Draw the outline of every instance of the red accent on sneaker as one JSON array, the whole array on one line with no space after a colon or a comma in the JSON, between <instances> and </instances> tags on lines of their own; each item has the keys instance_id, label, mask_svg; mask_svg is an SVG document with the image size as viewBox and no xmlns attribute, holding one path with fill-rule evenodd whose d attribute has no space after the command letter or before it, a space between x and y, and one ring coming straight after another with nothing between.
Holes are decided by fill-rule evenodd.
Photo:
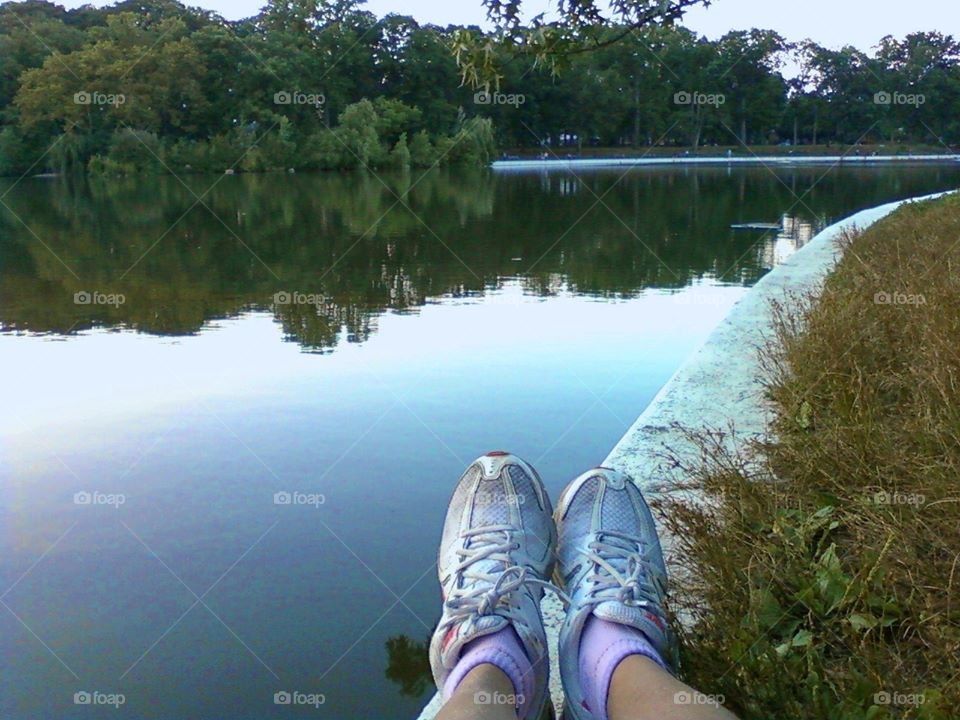
<instances>
[{"instance_id":1,"label":"red accent on sneaker","mask_svg":"<svg viewBox=\"0 0 960 720\"><path fill-rule=\"evenodd\" d=\"M491 457L500 457L509 455L510 453L500 450L491 451L487 453L486 452L486 456Z\"/></svg>"},{"instance_id":2,"label":"red accent on sneaker","mask_svg":"<svg viewBox=\"0 0 960 720\"><path fill-rule=\"evenodd\" d=\"M457 626L453 624L447 631L442 641L441 645L442 651L445 652L450 643L455 637L457 633Z\"/></svg>"},{"instance_id":3,"label":"red accent on sneaker","mask_svg":"<svg viewBox=\"0 0 960 720\"><path fill-rule=\"evenodd\" d=\"M659 617L654 614L649 612L644 612L646 618L655 624L660 630L664 630L665 628L663 621Z\"/></svg>"}]
</instances>

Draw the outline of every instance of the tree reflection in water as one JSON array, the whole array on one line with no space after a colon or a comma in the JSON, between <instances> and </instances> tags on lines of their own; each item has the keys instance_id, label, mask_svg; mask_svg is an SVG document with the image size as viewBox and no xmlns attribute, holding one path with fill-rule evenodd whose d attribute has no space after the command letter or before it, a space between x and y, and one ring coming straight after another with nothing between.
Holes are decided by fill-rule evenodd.
<instances>
[{"instance_id":1,"label":"tree reflection in water","mask_svg":"<svg viewBox=\"0 0 960 720\"><path fill-rule=\"evenodd\" d=\"M631 297L648 288L678 289L701 277L749 285L769 269L771 250L756 234L731 231L731 222L777 221L789 207L791 222L824 221L879 202L956 185L960 168L949 166L869 168L684 168L514 174L461 170L387 174L244 175L230 177L188 176L184 184L172 177L30 179L0 183L7 208L0 208L0 330L69 334L95 327L120 327L158 335L192 335L210 321L256 310L271 312L287 338L308 351L327 352L341 342L363 342L377 329L377 317L386 312L414 312L434 297L472 297L519 278L528 294L549 296L563 289L604 298ZM73 295L81 291L123 295L122 305L76 304Z\"/></svg>"},{"instance_id":2,"label":"tree reflection in water","mask_svg":"<svg viewBox=\"0 0 960 720\"><path fill-rule=\"evenodd\" d=\"M433 689L433 679L429 661L429 638L420 643L405 635L390 637L386 642L388 661L385 673L386 678L397 685L401 695L411 697L421 697L428 688Z\"/></svg>"}]
</instances>

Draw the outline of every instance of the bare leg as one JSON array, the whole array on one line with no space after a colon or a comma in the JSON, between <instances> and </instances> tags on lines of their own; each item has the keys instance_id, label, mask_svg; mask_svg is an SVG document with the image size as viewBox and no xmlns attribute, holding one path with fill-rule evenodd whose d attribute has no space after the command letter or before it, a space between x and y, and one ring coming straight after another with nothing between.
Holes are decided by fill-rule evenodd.
<instances>
[{"instance_id":1,"label":"bare leg","mask_svg":"<svg viewBox=\"0 0 960 720\"><path fill-rule=\"evenodd\" d=\"M517 716L514 701L514 686L510 679L497 667L491 664L481 664L469 672L437 714L436 720L516 720Z\"/></svg>"},{"instance_id":2,"label":"bare leg","mask_svg":"<svg viewBox=\"0 0 960 720\"><path fill-rule=\"evenodd\" d=\"M721 707L720 699L699 693L670 675L649 659L640 655L631 655L624 659L617 667L613 674L608 695L607 706L609 720L736 720L735 716Z\"/></svg>"}]
</instances>

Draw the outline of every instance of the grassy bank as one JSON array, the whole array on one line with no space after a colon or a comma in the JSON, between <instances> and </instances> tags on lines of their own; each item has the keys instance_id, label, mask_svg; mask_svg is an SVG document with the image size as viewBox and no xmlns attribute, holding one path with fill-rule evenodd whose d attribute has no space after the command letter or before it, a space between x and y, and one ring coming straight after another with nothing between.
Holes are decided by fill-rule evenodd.
<instances>
[{"instance_id":1,"label":"grassy bank","mask_svg":"<svg viewBox=\"0 0 960 720\"><path fill-rule=\"evenodd\" d=\"M768 394L776 409L775 441L763 448L745 448L740 456L731 456L714 437L702 437L705 462L687 473L712 501L699 505L673 500L663 509L680 564L692 573L677 582L675 610L687 618L683 656L685 677L705 693L719 693L744 720L784 718L865 719L895 717L956 719L960 706L960 273L960 197L905 206L865 232L846 238L843 258L819 298L800 298L775 309L776 335L764 353Z\"/></svg>"}]
</instances>

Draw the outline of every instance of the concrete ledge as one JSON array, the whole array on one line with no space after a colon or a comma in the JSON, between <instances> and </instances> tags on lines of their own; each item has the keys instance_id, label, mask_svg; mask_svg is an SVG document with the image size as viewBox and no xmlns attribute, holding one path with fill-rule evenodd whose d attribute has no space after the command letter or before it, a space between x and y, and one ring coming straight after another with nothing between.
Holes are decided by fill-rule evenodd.
<instances>
[{"instance_id":1,"label":"concrete ledge","mask_svg":"<svg viewBox=\"0 0 960 720\"><path fill-rule=\"evenodd\" d=\"M603 462L630 474L645 492L657 492L663 482L670 479L664 456L667 452L684 459L697 452L687 441L684 430L734 430L728 437L728 443L764 439L771 419L771 410L762 399L761 372L757 351L770 336L771 326L770 303L796 294L818 290L838 259L837 241L845 231L854 228L864 229L888 215L904 203L933 199L950 193L939 193L863 210L823 230L807 244L766 275L736 304L699 349L677 370Z\"/></svg>"},{"instance_id":2,"label":"concrete ledge","mask_svg":"<svg viewBox=\"0 0 960 720\"><path fill-rule=\"evenodd\" d=\"M681 366L650 403L602 463L630 474L647 496L656 495L670 478L670 470L665 461L667 450L674 456L695 458L700 452L686 440L685 430L734 429L727 439L730 444L765 437L772 411L763 400L757 351L768 337L771 327L770 303L794 294L817 290L838 260L837 240L850 228L863 229L884 218L903 204L942 197L950 192L935 194L886 204L859 212L825 229L783 263L769 272L737 303L706 340ZM557 637L563 617L563 609L555 597L549 593L542 604L551 656L551 693L558 712L562 706L562 691L557 663ZM434 697L419 716L421 720L432 719L441 705L439 695ZM669 556L668 538L664 549Z\"/></svg>"},{"instance_id":3,"label":"concrete ledge","mask_svg":"<svg viewBox=\"0 0 960 720\"><path fill-rule=\"evenodd\" d=\"M533 170L656 165L740 165L748 164L779 165L831 164L843 164L866 165L884 163L908 163L960 161L960 155L946 154L939 155L829 156L787 156L713 157L647 157L625 158L567 158L496 160L491 165L492 169L499 171Z\"/></svg>"}]
</instances>

